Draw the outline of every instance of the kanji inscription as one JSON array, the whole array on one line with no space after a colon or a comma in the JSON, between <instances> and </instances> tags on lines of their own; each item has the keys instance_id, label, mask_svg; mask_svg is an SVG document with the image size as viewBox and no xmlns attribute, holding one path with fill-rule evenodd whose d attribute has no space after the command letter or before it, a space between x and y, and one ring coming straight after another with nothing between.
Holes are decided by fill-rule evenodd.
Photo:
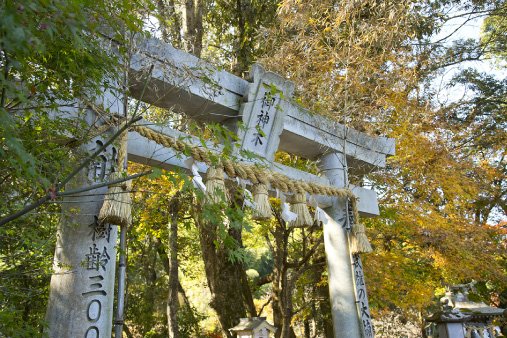
<instances>
[{"instance_id":1,"label":"kanji inscription","mask_svg":"<svg viewBox=\"0 0 507 338\"><path fill-rule=\"evenodd\" d=\"M273 125L274 125L277 112L276 106L276 102L280 100L279 94L272 94L264 88L262 89L264 93L261 97L261 104L255 104L254 106L256 111L255 114L254 125L249 125L249 131L246 136L248 143L243 146L247 149L260 155L264 155L266 153L268 145L268 141L273 131Z\"/></svg>"},{"instance_id":2,"label":"kanji inscription","mask_svg":"<svg viewBox=\"0 0 507 338\"><path fill-rule=\"evenodd\" d=\"M353 257L354 275L356 287L357 295L357 299L360 315L361 320L363 324L365 338L374 338L374 334L369 308L366 287L364 277L363 269L361 260L360 255L354 253Z\"/></svg>"},{"instance_id":3,"label":"kanji inscription","mask_svg":"<svg viewBox=\"0 0 507 338\"><path fill-rule=\"evenodd\" d=\"M253 83L249 85L249 89L246 96L246 102L242 104L241 111L242 119L246 126L246 130L239 133L242 140L242 149L252 152L259 156L270 160L274 160L274 154L278 148L280 134L283 128L283 122L287 113L286 108L286 98L290 97L294 88L294 84L271 72L265 72L263 68L257 65L253 65L251 72L251 79Z\"/></svg>"},{"instance_id":4,"label":"kanji inscription","mask_svg":"<svg viewBox=\"0 0 507 338\"><path fill-rule=\"evenodd\" d=\"M101 252L98 248L96 244L94 242L93 247L89 247L90 253L86 255L86 268L89 270L96 270L98 271L100 267L105 271L106 270L106 266L110 259L110 257L105 246L103 248Z\"/></svg>"}]
</instances>

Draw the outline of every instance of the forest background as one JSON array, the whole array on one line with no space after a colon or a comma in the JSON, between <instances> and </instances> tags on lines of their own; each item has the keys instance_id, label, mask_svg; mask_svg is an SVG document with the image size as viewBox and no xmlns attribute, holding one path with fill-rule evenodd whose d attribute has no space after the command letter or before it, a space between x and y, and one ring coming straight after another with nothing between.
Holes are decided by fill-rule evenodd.
<instances>
[{"instance_id":1,"label":"forest background","mask_svg":"<svg viewBox=\"0 0 507 338\"><path fill-rule=\"evenodd\" d=\"M372 316L380 322L376 336L396 336L384 324L394 321L415 323L424 337L425 315L436 309L445 284L477 282L475 298L507 308L506 233L507 208L506 129L507 125L505 65L507 36L507 9L505 1L460 1L444 0L406 1L191 0L173 1L5 0L0 3L0 143L0 217L4 219L45 194L53 197L35 210L0 226L0 332L9 337L32 337L42 330L62 197L53 191L80 160L70 155L76 144L88 140L82 125L49 117L49 111L63 109L60 103L97 95L111 84L107 81L127 68L100 46L104 25L124 47L119 51L126 61L137 52L131 45L131 36L153 35L242 77L255 61L296 83L295 98L306 107L366 133L395 138L397 155L390 158L385 169L359 177L350 177L352 183L377 190L382 215L364 221L374 251L363 258ZM185 175L156 170L156 174L135 181L133 199L134 222L128 233L128 268L125 334L129 337L188 337L228 335L220 327L232 327L236 316L267 315L283 337L332 337L332 331L321 229L316 226L305 231L288 229L279 216L265 222L253 222L237 200L227 206L230 223L218 225L201 215L212 215L220 206L201 208ZM163 123L208 139L217 139L225 130L186 119L183 113L143 106L143 118ZM276 161L318 173L318 163L279 152ZM456 39L463 27L477 19L483 20L479 39ZM61 135L74 135L75 144L65 144ZM478 71L477 64L492 65L493 71ZM129 173L145 169L130 163ZM221 280L219 274L227 275L228 283Z\"/></svg>"}]
</instances>

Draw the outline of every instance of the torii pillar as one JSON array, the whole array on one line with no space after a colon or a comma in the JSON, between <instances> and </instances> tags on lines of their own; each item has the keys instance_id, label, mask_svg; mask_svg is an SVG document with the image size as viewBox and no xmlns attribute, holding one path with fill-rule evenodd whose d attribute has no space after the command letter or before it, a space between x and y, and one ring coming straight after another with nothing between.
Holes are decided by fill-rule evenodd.
<instances>
[{"instance_id":1,"label":"torii pillar","mask_svg":"<svg viewBox=\"0 0 507 338\"><path fill-rule=\"evenodd\" d=\"M324 225L324 238L329 278L328 279L335 337L339 338L343 337L358 338L362 337L361 323L358 313L356 303L356 295L353 277L354 273L352 268L351 257L349 250L347 222L348 214L346 204L346 199L335 197L332 206L325 210L333 220ZM339 188L345 188L347 183L345 169L346 171L345 155L340 153L332 153L322 156L322 169L326 174L329 179L332 186Z\"/></svg>"},{"instance_id":2,"label":"torii pillar","mask_svg":"<svg viewBox=\"0 0 507 338\"><path fill-rule=\"evenodd\" d=\"M106 338L111 336L114 294L117 235L117 226L98 222L98 215L107 191L107 186L64 198L61 218L59 222L53 268L46 317L49 327L45 332L51 338L73 337L80 338ZM82 170L65 188L69 189L79 189L105 180L116 161L116 148L109 145L89 167ZM113 93L107 91L101 103L113 112L123 113L123 105ZM90 154L107 142L110 135L106 132L104 136L96 136L89 144L82 146L81 151ZM96 122L94 112L87 110L86 120L91 125ZM70 116L77 117L77 111L70 111Z\"/></svg>"}]
</instances>

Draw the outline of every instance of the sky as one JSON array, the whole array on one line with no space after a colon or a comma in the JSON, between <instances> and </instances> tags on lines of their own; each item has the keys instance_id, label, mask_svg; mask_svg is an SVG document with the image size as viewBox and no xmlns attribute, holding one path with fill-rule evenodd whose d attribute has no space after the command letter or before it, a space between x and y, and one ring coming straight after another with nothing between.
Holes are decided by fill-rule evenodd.
<instances>
[{"instance_id":1,"label":"sky","mask_svg":"<svg viewBox=\"0 0 507 338\"><path fill-rule=\"evenodd\" d=\"M487 60L468 62L455 66L449 67L442 76L438 77L434 82L434 86L439 89L437 99L440 104L444 105L460 99L465 95L470 94L464 86L457 86L452 88L448 88L444 85L453 78L460 70L468 68L474 68L480 72L487 73L494 76L499 79L505 79L507 75L505 68L501 69L491 61ZM481 29L484 20L484 16L468 22L463 25L467 18L461 18L453 20L444 26L440 34L436 35L432 41L437 41L449 35L459 28L452 36L449 40L447 44L452 44L452 42L461 39L480 39ZM504 213L495 208L492 212L488 220L488 224L495 225L504 218Z\"/></svg>"},{"instance_id":2,"label":"sky","mask_svg":"<svg viewBox=\"0 0 507 338\"><path fill-rule=\"evenodd\" d=\"M503 79L507 76L505 70L499 69L492 61L485 60L483 61L477 61L465 62L459 65L454 66L447 68L443 75L434 80L434 85L438 92L437 101L443 104L458 100L467 94L466 88L457 86L451 89L445 86L460 70L468 68L474 68L479 71L494 75L499 79ZM449 46L454 41L461 39L479 39L482 25L484 20L484 15L466 23L466 17L459 18L452 20L442 27L442 31L431 40L438 41L443 38L451 35L447 43Z\"/></svg>"}]
</instances>

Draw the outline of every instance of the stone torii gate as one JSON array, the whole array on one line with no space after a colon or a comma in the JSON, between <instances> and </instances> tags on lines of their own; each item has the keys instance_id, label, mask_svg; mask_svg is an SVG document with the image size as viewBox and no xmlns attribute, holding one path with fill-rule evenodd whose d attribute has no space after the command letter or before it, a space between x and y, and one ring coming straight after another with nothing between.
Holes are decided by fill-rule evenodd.
<instances>
[{"instance_id":1,"label":"stone torii gate","mask_svg":"<svg viewBox=\"0 0 507 338\"><path fill-rule=\"evenodd\" d=\"M281 173L291 179L340 188L350 188L358 200L357 207L361 217L373 217L379 214L376 193L371 190L350 185L347 178L349 174L360 175L385 166L386 157L395 154L394 140L380 137L371 137L308 111L290 100L294 84L273 73L264 71L262 67L254 64L248 80L237 77L156 39L144 39L136 46L140 52L132 57L130 73L130 95L158 107L181 111L199 121L220 123L239 135L241 148L253 152L267 161L270 170ZM55 256L55 273L52 278L46 319L50 325L49 337L110 337L112 318L117 229L106 225L99 229L96 218L102 202L90 197L88 192L82 197L72 197L82 203L80 214L72 219L73 227L65 226L69 221L62 218ZM333 218L324 227L325 248L327 257L331 305L332 309L335 337L373 337L360 256L351 254L348 242L348 214L345 198L315 195L317 203ZM134 132L128 134L128 161L156 166L162 169L188 168L174 149L165 147ZM324 178L274 162L274 153L279 150L314 160L321 159ZM157 127L145 121L140 124L160 134L198 145L201 140L168 127ZM88 178L103 178L109 166L114 165L116 149L109 147L107 151L110 156L102 156L95 168L87 173ZM108 91L100 103L114 112L122 112L122 98ZM89 109L87 118L90 124L97 122L96 114ZM267 96L275 101L268 112L263 105ZM208 167L205 163L197 163L199 173L205 175ZM91 147L97 147L105 141L96 136ZM146 80L146 70L153 65L153 71ZM218 154L222 147L209 144ZM86 185L86 174L77 184ZM238 128L239 122L245 123L248 129ZM143 84L147 81L147 90L141 95ZM75 113L69 110L69 118Z\"/></svg>"}]
</instances>

